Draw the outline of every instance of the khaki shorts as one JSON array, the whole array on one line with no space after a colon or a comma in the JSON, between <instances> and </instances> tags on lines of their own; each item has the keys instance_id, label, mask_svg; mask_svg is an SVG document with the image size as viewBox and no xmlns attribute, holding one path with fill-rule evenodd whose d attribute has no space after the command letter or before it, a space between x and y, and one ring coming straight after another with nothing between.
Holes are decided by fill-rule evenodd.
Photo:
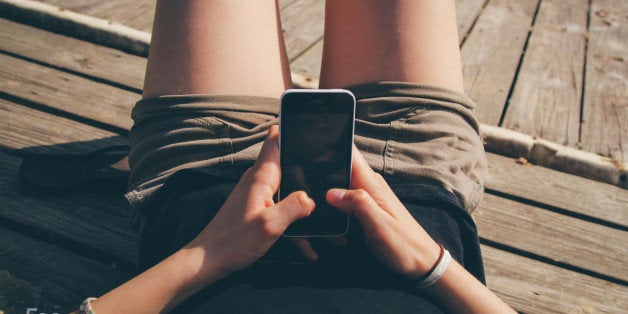
<instances>
[{"instance_id":1,"label":"khaki shorts","mask_svg":"<svg viewBox=\"0 0 628 314\"><path fill-rule=\"evenodd\" d=\"M437 185L453 192L469 213L477 207L482 197L487 165L474 108L474 102L465 95L440 88L400 82L382 82L349 87L357 98L355 133L355 143L373 169L387 178L413 183ZM129 160L132 169L127 197L133 208L140 209L170 175L181 169L207 169L220 166L253 164L269 127L277 123L279 99L262 97L206 95L175 95L140 100L131 112L135 123L131 131L131 148Z\"/></svg>"}]
</instances>

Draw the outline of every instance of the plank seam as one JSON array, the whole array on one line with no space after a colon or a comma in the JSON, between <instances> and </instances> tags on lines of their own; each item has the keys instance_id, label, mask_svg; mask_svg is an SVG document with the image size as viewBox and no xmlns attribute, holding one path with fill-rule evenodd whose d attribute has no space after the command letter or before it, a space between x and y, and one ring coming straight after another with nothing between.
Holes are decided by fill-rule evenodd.
<instances>
[{"instance_id":1,"label":"plank seam","mask_svg":"<svg viewBox=\"0 0 628 314\"><path fill-rule=\"evenodd\" d=\"M481 8L478 13L473 20L473 21L470 26L466 33L463 37L461 41L459 46L462 48L464 45L467 39L474 29L481 16L483 12L486 8L487 7L490 0L485 0Z\"/></svg>"},{"instance_id":2,"label":"plank seam","mask_svg":"<svg viewBox=\"0 0 628 314\"><path fill-rule=\"evenodd\" d=\"M486 187L485 192L496 196L502 198L543 209L556 213L567 216L586 221L622 231L628 231L628 226L592 216L576 212L556 206L547 204L537 201L503 192Z\"/></svg>"},{"instance_id":3,"label":"plank seam","mask_svg":"<svg viewBox=\"0 0 628 314\"><path fill-rule=\"evenodd\" d=\"M290 64L291 63L296 60L303 55L308 52L310 48L311 48L323 40L324 36L320 36L319 38L315 40L312 44L309 45L299 53L290 60Z\"/></svg>"},{"instance_id":4,"label":"plank seam","mask_svg":"<svg viewBox=\"0 0 628 314\"><path fill-rule=\"evenodd\" d=\"M506 117L511 99L514 93L515 89L527 51L530 39L532 35L536 22L541 4L543 0L538 0L537 5L533 14L533 18L531 22L523 48L519 59L513 79L508 93L504 107L502 111L498 126L503 126L504 121Z\"/></svg>"},{"instance_id":5,"label":"plank seam","mask_svg":"<svg viewBox=\"0 0 628 314\"><path fill-rule=\"evenodd\" d=\"M578 135L578 148L582 148L582 127L584 123L584 115L586 84L587 65L588 61L589 36L584 36L584 51L583 56L584 58L583 62L582 79L583 83L581 85L580 113L580 125ZM586 33L588 34L590 30L590 26L592 6L592 0L588 0L588 5L586 25Z\"/></svg>"},{"instance_id":6,"label":"plank seam","mask_svg":"<svg viewBox=\"0 0 628 314\"><path fill-rule=\"evenodd\" d=\"M0 216L0 227L7 229L35 240L40 241L90 259L113 268L115 268L127 273L136 273L135 262L114 256L105 251L101 251L96 248L53 233L49 232L42 228L36 228L24 224L20 221L12 220Z\"/></svg>"},{"instance_id":7,"label":"plank seam","mask_svg":"<svg viewBox=\"0 0 628 314\"><path fill-rule=\"evenodd\" d=\"M625 286L628 286L628 281L617 277L611 276L587 269L567 263L554 260L550 258L520 249L484 238L480 236L480 243L487 246L503 251L511 253L555 266L578 273Z\"/></svg>"},{"instance_id":8,"label":"plank seam","mask_svg":"<svg viewBox=\"0 0 628 314\"><path fill-rule=\"evenodd\" d=\"M489 126L482 124L481 129L486 142L485 146L486 150L502 155L515 158L524 158L531 163L594 180L611 184L628 189L628 162L622 162L614 160L592 153L574 149L500 127ZM97 44L125 51L145 57L147 53L150 40L150 33L141 31L102 19L74 12L55 6L31 0L0 0L0 16L11 19L20 23L28 22L37 27L75 37ZM292 78L295 86L302 88L317 88L318 80L309 79L302 75L292 72ZM534 16L525 46L527 47L531 32L536 20L542 0L538 0ZM109 130L113 126L90 120L90 123L98 123ZM52 109L40 104L31 103L41 108ZM519 62L520 68L525 52L525 47ZM509 100L514 89L514 82L508 97ZM121 129L117 127L115 133L121 133ZM505 109L501 119L500 126L503 122ZM63 112L67 116L72 118L72 114ZM78 117L84 122L86 118Z\"/></svg>"},{"instance_id":9,"label":"plank seam","mask_svg":"<svg viewBox=\"0 0 628 314\"><path fill-rule=\"evenodd\" d=\"M45 67L77 76L99 83L111 86L137 94L141 94L142 90L137 88L106 79L91 75L67 68L54 65L49 63L13 53L2 49L0 49L0 54L1 54Z\"/></svg>"},{"instance_id":10,"label":"plank seam","mask_svg":"<svg viewBox=\"0 0 628 314\"><path fill-rule=\"evenodd\" d=\"M65 118L75 121L111 132L128 138L129 134L129 130L113 125L89 118L65 111L40 103L14 95L1 91L0 92L0 98L14 103L20 105Z\"/></svg>"}]
</instances>

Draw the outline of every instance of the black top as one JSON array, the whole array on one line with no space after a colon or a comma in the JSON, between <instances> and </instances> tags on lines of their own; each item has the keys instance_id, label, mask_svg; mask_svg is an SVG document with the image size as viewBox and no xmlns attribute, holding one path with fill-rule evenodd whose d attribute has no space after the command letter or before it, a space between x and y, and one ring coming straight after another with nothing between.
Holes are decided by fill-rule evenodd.
<instances>
[{"instance_id":1,"label":"black top","mask_svg":"<svg viewBox=\"0 0 628 314\"><path fill-rule=\"evenodd\" d=\"M353 220L350 227L348 248L338 248L323 240L314 238L310 240L320 257L318 263L309 263L283 238L260 260L246 269L206 288L176 308L175 312L187 313L228 312L316 313L355 312L400 313L411 312L416 313L441 312L428 297L413 287L411 283L380 265L365 247L359 223ZM139 231L140 249L138 264L140 271L152 266L182 247L198 235L220 208L232 190L245 167L235 168L231 165L224 168L217 167L203 172L196 170L182 170L172 175L144 208L147 217ZM393 190L413 216L435 241L442 244L460 264L484 283L484 272L475 223L452 192L436 186L398 183L386 178Z\"/></svg>"}]
</instances>

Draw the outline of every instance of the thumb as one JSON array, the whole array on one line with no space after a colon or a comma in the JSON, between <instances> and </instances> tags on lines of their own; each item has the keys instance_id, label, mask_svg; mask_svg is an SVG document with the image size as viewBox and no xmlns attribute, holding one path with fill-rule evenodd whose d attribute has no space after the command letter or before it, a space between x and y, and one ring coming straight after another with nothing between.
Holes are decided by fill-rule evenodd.
<instances>
[{"instance_id":1,"label":"thumb","mask_svg":"<svg viewBox=\"0 0 628 314\"><path fill-rule=\"evenodd\" d=\"M299 219L309 216L315 207L314 201L303 191L298 191L292 193L270 208L268 209L274 217L275 221L285 230L291 223Z\"/></svg>"},{"instance_id":2,"label":"thumb","mask_svg":"<svg viewBox=\"0 0 628 314\"><path fill-rule=\"evenodd\" d=\"M371 229L375 228L382 223L382 220L387 218L387 213L379 207L379 206L371 196L365 191L361 189L353 190L335 189L331 189L327 192L326 197L327 201L333 206L344 212L354 215L360 222L365 229Z\"/></svg>"}]
</instances>

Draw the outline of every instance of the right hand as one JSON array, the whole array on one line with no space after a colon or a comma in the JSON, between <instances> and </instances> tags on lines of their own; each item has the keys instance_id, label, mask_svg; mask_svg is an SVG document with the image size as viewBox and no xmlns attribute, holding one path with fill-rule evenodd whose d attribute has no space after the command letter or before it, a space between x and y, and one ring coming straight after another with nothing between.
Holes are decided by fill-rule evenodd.
<instances>
[{"instance_id":1,"label":"right hand","mask_svg":"<svg viewBox=\"0 0 628 314\"><path fill-rule=\"evenodd\" d=\"M397 197L381 175L373 171L359 151L354 146L353 151L352 184L352 190L338 189L332 189L327 192L326 198L329 203L344 212L354 215L360 222L364 231L366 244L377 259L391 269L405 276L409 279L416 279L429 271L436 263L440 254L440 247L416 221Z\"/></svg>"},{"instance_id":2,"label":"right hand","mask_svg":"<svg viewBox=\"0 0 628 314\"><path fill-rule=\"evenodd\" d=\"M316 204L302 191L295 192L275 204L274 195L278 189L281 177L279 161L278 130L277 126L272 126L255 163L242 177L217 214L205 228L187 247L193 248L198 247L207 252L207 270L214 270L218 269L223 277L247 266L259 259L272 246L291 223L312 213Z\"/></svg>"}]
</instances>

